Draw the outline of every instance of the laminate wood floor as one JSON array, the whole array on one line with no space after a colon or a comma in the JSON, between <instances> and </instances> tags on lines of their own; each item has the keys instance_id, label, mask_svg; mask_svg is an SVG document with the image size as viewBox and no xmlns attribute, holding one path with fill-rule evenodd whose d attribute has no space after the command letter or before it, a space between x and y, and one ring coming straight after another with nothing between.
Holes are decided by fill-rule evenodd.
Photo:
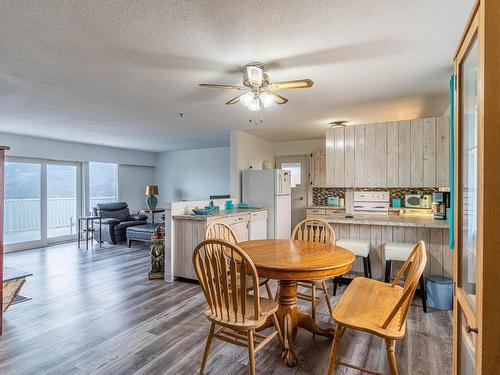
<instances>
[{"instance_id":1,"label":"laminate wood floor","mask_svg":"<svg viewBox=\"0 0 500 375\"><path fill-rule=\"evenodd\" d=\"M0 339L0 374L198 374L209 324L202 314L205 302L198 284L182 282L168 283L148 280L149 254L146 246L138 245L129 249L124 246L108 246L87 251L77 249L76 244L67 244L5 255L5 265L33 272L23 289L23 294L34 299L12 307L4 316L4 334ZM409 314L406 339L396 345L400 374L451 374L451 320L448 312L434 311L424 314L417 298ZM256 355L257 374L324 374L327 363L330 341L300 329L295 343L300 365L294 368L286 368L281 362L279 345L276 340ZM343 339L340 354L340 359L388 373L383 341L366 334L347 331ZM212 346L206 374L245 374L248 370L247 350L215 340ZM318 314L318 321L325 326L334 326L328 316L326 306L321 305ZM337 374L359 374L354 370L337 368Z\"/></svg>"}]
</instances>

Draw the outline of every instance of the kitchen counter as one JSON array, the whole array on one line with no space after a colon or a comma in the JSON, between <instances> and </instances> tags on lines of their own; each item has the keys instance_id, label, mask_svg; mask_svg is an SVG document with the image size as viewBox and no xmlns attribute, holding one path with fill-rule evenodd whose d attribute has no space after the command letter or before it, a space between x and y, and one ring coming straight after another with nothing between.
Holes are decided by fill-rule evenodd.
<instances>
[{"instance_id":1,"label":"kitchen counter","mask_svg":"<svg viewBox=\"0 0 500 375\"><path fill-rule=\"evenodd\" d=\"M310 205L305 208L310 209L330 209L341 210L345 210L345 206L338 206L320 205Z\"/></svg>"},{"instance_id":2,"label":"kitchen counter","mask_svg":"<svg viewBox=\"0 0 500 375\"><path fill-rule=\"evenodd\" d=\"M224 219L229 217L236 216L249 213L253 213L267 211L265 208L256 208L242 209L236 208L231 210L222 210L218 212L206 215L184 214L178 215L174 215L171 217L175 220L186 220L205 221L211 219Z\"/></svg>"},{"instance_id":3,"label":"kitchen counter","mask_svg":"<svg viewBox=\"0 0 500 375\"><path fill-rule=\"evenodd\" d=\"M324 218L329 222L336 224L345 224L368 225L391 226L430 228L446 229L449 228L449 224L447 220L434 220L431 215L408 215L390 216L368 215L357 215L351 218L347 218L343 215L340 214L336 215L330 215Z\"/></svg>"}]
</instances>

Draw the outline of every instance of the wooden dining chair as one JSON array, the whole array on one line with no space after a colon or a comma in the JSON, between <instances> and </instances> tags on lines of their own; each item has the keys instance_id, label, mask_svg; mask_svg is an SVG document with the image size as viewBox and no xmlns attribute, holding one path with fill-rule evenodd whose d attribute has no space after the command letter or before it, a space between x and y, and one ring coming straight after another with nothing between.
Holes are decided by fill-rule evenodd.
<instances>
[{"instance_id":1,"label":"wooden dining chair","mask_svg":"<svg viewBox=\"0 0 500 375\"><path fill-rule=\"evenodd\" d=\"M305 219L296 225L292 232L292 240L299 240L335 244L336 239L333 227L326 221L319 219ZM297 285L311 290L311 294L299 292L297 294L298 299L309 301L311 302L311 315L314 321L315 319L317 305L326 300L331 315L332 313L332 307L330 298L326 284L328 278L320 280L312 281L298 281ZM321 289L321 295L317 296L317 289Z\"/></svg>"},{"instance_id":2,"label":"wooden dining chair","mask_svg":"<svg viewBox=\"0 0 500 375\"><path fill-rule=\"evenodd\" d=\"M230 226L225 223L219 221L215 221L208 225L205 231L205 239L221 239L231 243L236 244L239 242L236 234ZM273 300L273 295L269 283L269 279L259 278L259 287L265 286L269 298Z\"/></svg>"},{"instance_id":3,"label":"wooden dining chair","mask_svg":"<svg viewBox=\"0 0 500 375\"><path fill-rule=\"evenodd\" d=\"M200 243L195 249L193 255L193 264L208 305L205 314L207 318L211 323L204 353L200 374L204 373L213 337L217 338L223 341L248 348L250 374L255 374L255 362L254 355L277 335L282 349L284 344L277 317L278 303L272 299L259 298L259 280L257 271L254 264L248 255L236 245L219 239L208 239ZM258 329L266 324L270 319L275 329L267 336L257 333ZM248 290L252 288L252 295Z\"/></svg>"},{"instance_id":4,"label":"wooden dining chair","mask_svg":"<svg viewBox=\"0 0 500 375\"><path fill-rule=\"evenodd\" d=\"M390 371L392 375L398 374L395 352L395 341L404 339L406 318L420 278L424 270L427 260L425 243L421 240L416 245L398 273L394 281L390 284L368 278L358 277L353 280L339 300L333 312L333 317L337 324L334 340L331 347L327 375L334 374L335 365L339 365L374 374L382 374L380 373L336 360L341 338L347 328L363 331L380 337L385 340ZM403 287L398 285L406 271L406 276Z\"/></svg>"}]
</instances>

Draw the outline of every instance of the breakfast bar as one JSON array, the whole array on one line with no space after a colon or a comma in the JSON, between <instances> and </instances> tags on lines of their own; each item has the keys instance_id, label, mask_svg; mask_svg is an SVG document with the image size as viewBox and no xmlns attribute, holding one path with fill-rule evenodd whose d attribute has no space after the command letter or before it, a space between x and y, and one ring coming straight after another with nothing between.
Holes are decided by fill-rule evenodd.
<instances>
[{"instance_id":1,"label":"breakfast bar","mask_svg":"<svg viewBox=\"0 0 500 375\"><path fill-rule=\"evenodd\" d=\"M367 215L355 215L349 218L342 214L334 214L324 218L333 225L338 239L355 239L368 240L370 244L370 254L373 277L379 279L383 279L385 266L383 250L384 243L393 242L400 242L415 243L422 239L427 244L428 260L424 275L439 275L451 277L453 268L453 255L449 247L449 225L447 220L434 220L431 215L409 215L389 216ZM353 272L362 272L363 267L360 259L357 259L353 266ZM402 264L395 264L392 270L392 277L397 273Z\"/></svg>"}]
</instances>

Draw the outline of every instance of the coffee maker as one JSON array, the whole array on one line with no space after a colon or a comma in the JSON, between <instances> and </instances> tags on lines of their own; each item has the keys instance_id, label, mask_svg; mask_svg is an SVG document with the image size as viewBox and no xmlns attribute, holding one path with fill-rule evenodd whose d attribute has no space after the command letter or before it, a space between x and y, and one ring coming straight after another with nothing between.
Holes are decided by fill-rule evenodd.
<instances>
[{"instance_id":1,"label":"coffee maker","mask_svg":"<svg viewBox=\"0 0 500 375\"><path fill-rule=\"evenodd\" d=\"M447 212L450 207L450 192L434 192L433 195L432 210L433 214L433 218L437 220L447 220Z\"/></svg>"}]
</instances>

